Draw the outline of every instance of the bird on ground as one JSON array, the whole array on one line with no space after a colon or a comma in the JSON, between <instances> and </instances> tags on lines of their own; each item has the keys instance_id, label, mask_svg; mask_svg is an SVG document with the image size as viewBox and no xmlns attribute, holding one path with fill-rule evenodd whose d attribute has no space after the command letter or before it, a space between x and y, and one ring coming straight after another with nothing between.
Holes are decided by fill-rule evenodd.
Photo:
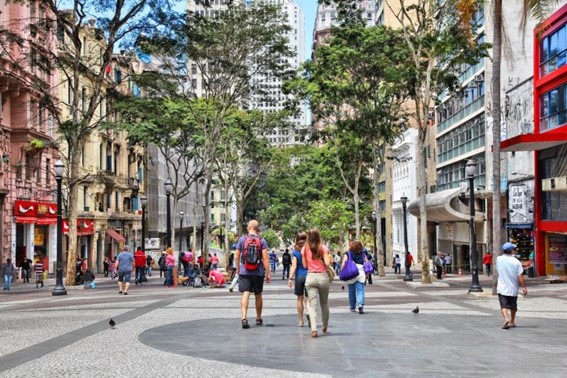
<instances>
[{"instance_id":1,"label":"bird on ground","mask_svg":"<svg viewBox=\"0 0 567 378\"><path fill-rule=\"evenodd\" d=\"M116 324L114 320L111 318L109 322L109 326L113 329L114 329Z\"/></svg>"},{"instance_id":2,"label":"bird on ground","mask_svg":"<svg viewBox=\"0 0 567 378\"><path fill-rule=\"evenodd\" d=\"M416 306L416 308L411 311L415 314L418 314L419 312L420 311L418 306Z\"/></svg>"}]
</instances>

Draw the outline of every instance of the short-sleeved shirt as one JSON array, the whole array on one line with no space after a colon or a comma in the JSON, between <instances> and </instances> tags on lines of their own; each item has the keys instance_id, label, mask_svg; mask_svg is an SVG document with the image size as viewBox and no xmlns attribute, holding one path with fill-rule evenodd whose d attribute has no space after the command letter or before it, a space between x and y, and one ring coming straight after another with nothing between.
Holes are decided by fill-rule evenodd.
<instances>
[{"instance_id":1,"label":"short-sleeved shirt","mask_svg":"<svg viewBox=\"0 0 567 378\"><path fill-rule=\"evenodd\" d=\"M311 250L307 244L304 248L304 252L306 257L307 263L308 273L325 273L326 269L323 262L325 256L328 252L328 248L323 245L321 245L322 252L321 256L322 260L320 259L313 259Z\"/></svg>"},{"instance_id":2,"label":"short-sleeved shirt","mask_svg":"<svg viewBox=\"0 0 567 378\"><path fill-rule=\"evenodd\" d=\"M132 271L134 260L134 258L132 254L128 252L122 251L124 252L119 253L117 257L118 265L118 272L128 272Z\"/></svg>"},{"instance_id":3,"label":"short-sleeved shirt","mask_svg":"<svg viewBox=\"0 0 567 378\"><path fill-rule=\"evenodd\" d=\"M244 248L246 240L246 236L241 236L236 245L236 249L240 251L240 266L239 275L249 275L264 276L265 274L263 263L261 261L258 269L252 271L246 270L243 261ZM269 248L266 242L263 238L260 238L262 253ZM258 236L256 235L250 234L249 236Z\"/></svg>"},{"instance_id":4,"label":"short-sleeved shirt","mask_svg":"<svg viewBox=\"0 0 567 378\"><path fill-rule=\"evenodd\" d=\"M518 296L519 285L518 278L523 272L522 264L513 255L504 254L498 257L496 262L496 266L498 270L498 277L497 292L502 295L515 297Z\"/></svg>"},{"instance_id":5,"label":"short-sleeved shirt","mask_svg":"<svg viewBox=\"0 0 567 378\"><path fill-rule=\"evenodd\" d=\"M307 270L303 265L301 252L299 250L295 250L292 252L292 256L296 258L297 261L296 276L303 277L307 275Z\"/></svg>"}]
</instances>

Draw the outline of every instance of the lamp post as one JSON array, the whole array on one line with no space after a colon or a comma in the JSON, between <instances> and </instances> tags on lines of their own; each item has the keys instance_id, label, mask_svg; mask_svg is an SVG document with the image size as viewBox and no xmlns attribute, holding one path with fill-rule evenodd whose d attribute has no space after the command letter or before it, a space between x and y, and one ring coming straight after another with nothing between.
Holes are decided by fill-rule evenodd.
<instances>
[{"instance_id":1,"label":"lamp post","mask_svg":"<svg viewBox=\"0 0 567 378\"><path fill-rule=\"evenodd\" d=\"M403 214L404 236L405 261L405 275L402 281L413 281L410 265L409 256L408 238L407 231L407 201L408 199L404 194L400 199L402 203Z\"/></svg>"},{"instance_id":2,"label":"lamp post","mask_svg":"<svg viewBox=\"0 0 567 378\"><path fill-rule=\"evenodd\" d=\"M472 281L470 289L469 287L469 292L482 292L483 290L479 284L478 269L478 261L476 240L475 219L475 209L474 202L475 204L474 189L474 178L477 171L477 165L473 158L467 162L465 169L469 182L469 193L470 201L469 205L470 211L470 245L472 264Z\"/></svg>"},{"instance_id":3,"label":"lamp post","mask_svg":"<svg viewBox=\"0 0 567 378\"><path fill-rule=\"evenodd\" d=\"M147 198L145 197L141 197L140 200L141 205L142 209L142 242L141 240L142 246L142 250L145 254L145 232L146 234L145 225L145 210L147 203Z\"/></svg>"},{"instance_id":4,"label":"lamp post","mask_svg":"<svg viewBox=\"0 0 567 378\"><path fill-rule=\"evenodd\" d=\"M179 214L180 218L180 222L179 239L179 250L181 253L182 249L182 236L183 220L184 212L182 211L181 210Z\"/></svg>"},{"instance_id":5,"label":"lamp post","mask_svg":"<svg viewBox=\"0 0 567 378\"><path fill-rule=\"evenodd\" d=\"M375 256L375 261L378 266L378 259L377 240L377 216L376 211L372 211L371 218L374 226L373 235L373 241ZM385 259L384 262L384 269L386 265Z\"/></svg>"},{"instance_id":6,"label":"lamp post","mask_svg":"<svg viewBox=\"0 0 567 378\"><path fill-rule=\"evenodd\" d=\"M63 276L62 253L63 224L62 215L62 189L61 187L65 166L60 159L55 164L55 177L57 185L57 236L56 251L57 255L56 270L56 285L52 292L52 296L67 295L67 292L63 284Z\"/></svg>"},{"instance_id":7,"label":"lamp post","mask_svg":"<svg viewBox=\"0 0 567 378\"><path fill-rule=\"evenodd\" d=\"M171 239L171 217L170 198L173 188L173 186L170 178L169 178L165 181L164 185L166 194L167 201L166 212L166 248L168 248L172 246Z\"/></svg>"}]
</instances>

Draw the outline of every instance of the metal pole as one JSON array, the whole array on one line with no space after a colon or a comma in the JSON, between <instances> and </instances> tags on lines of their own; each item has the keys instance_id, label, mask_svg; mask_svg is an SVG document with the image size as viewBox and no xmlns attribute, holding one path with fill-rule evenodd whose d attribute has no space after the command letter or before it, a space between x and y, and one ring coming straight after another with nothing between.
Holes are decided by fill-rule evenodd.
<instances>
[{"instance_id":1,"label":"metal pole","mask_svg":"<svg viewBox=\"0 0 567 378\"><path fill-rule=\"evenodd\" d=\"M142 242L141 248L142 246L142 250L145 254L145 231L146 233L145 226L145 205L142 204L142 239L141 244Z\"/></svg>"},{"instance_id":2,"label":"metal pole","mask_svg":"<svg viewBox=\"0 0 567 378\"><path fill-rule=\"evenodd\" d=\"M56 175L57 189L57 241L56 246L57 250L56 283L55 287L52 292L52 296L67 295L67 292L63 284L63 277L62 254L63 223L62 216L62 190L61 188L62 176Z\"/></svg>"},{"instance_id":3,"label":"metal pole","mask_svg":"<svg viewBox=\"0 0 567 378\"><path fill-rule=\"evenodd\" d=\"M183 222L183 218L181 214L180 219L180 223L179 240L179 250L181 253L182 249L182 234Z\"/></svg>"},{"instance_id":4,"label":"metal pole","mask_svg":"<svg viewBox=\"0 0 567 378\"><path fill-rule=\"evenodd\" d=\"M170 193L166 193L167 202L166 211L166 221L167 223L166 228L167 226L166 235L166 247L168 248L172 246L171 241L171 219L170 198Z\"/></svg>"},{"instance_id":5,"label":"metal pole","mask_svg":"<svg viewBox=\"0 0 567 378\"><path fill-rule=\"evenodd\" d=\"M469 175L469 187L470 205L469 203L470 211L470 247L471 251L472 267L472 281L470 289L469 287L469 292L484 292L479 283L478 268L478 261L476 240L475 219L474 221L475 213L475 208L474 204L475 200L474 193L474 175Z\"/></svg>"},{"instance_id":6,"label":"metal pole","mask_svg":"<svg viewBox=\"0 0 567 378\"><path fill-rule=\"evenodd\" d=\"M403 281L413 281L412 275L411 274L411 270L410 263L408 258L409 254L408 238L407 231L407 208L406 204L407 198L405 198L405 202L402 198L403 217L404 223L404 238L405 256L406 254L405 263L405 275L403 279Z\"/></svg>"}]
</instances>

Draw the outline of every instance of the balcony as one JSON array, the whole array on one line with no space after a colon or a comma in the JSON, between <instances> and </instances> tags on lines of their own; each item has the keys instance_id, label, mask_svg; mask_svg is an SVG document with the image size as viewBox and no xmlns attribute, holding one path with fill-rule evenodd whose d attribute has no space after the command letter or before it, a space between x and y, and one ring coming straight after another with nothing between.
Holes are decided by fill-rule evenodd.
<instances>
[{"instance_id":1,"label":"balcony","mask_svg":"<svg viewBox=\"0 0 567 378\"><path fill-rule=\"evenodd\" d=\"M485 96L483 95L463 108L452 115L442 122L437 125L437 133L439 134L448 129L463 119L467 117L480 109L484 107Z\"/></svg>"}]
</instances>

